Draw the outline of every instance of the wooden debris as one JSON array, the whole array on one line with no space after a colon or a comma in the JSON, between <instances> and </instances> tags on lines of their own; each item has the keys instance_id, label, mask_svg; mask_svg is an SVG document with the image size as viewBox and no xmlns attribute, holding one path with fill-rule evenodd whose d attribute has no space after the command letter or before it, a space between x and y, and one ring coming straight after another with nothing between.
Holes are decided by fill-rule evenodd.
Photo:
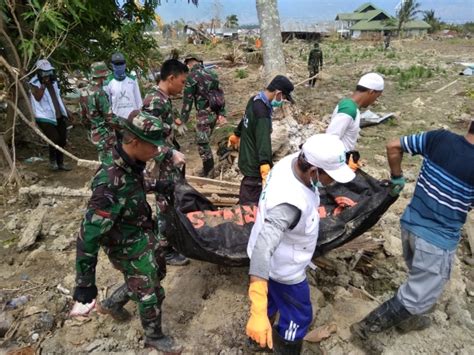
<instances>
[{"instance_id":1,"label":"wooden debris","mask_svg":"<svg viewBox=\"0 0 474 355\"><path fill-rule=\"evenodd\" d=\"M304 338L305 341L316 343L320 342L325 339L329 338L332 334L337 332L337 326L334 322L330 324L321 326L313 330L306 334Z\"/></svg>"},{"instance_id":2,"label":"wooden debris","mask_svg":"<svg viewBox=\"0 0 474 355\"><path fill-rule=\"evenodd\" d=\"M31 212L29 221L26 228L23 233L21 238L17 246L18 250L21 251L27 248L35 243L37 237L41 231L44 218L49 211L50 208L40 203L36 209Z\"/></svg>"},{"instance_id":3,"label":"wooden debris","mask_svg":"<svg viewBox=\"0 0 474 355\"><path fill-rule=\"evenodd\" d=\"M438 93L442 91L456 83L459 79L457 79L448 84L435 91L435 93Z\"/></svg>"},{"instance_id":4,"label":"wooden debris","mask_svg":"<svg viewBox=\"0 0 474 355\"><path fill-rule=\"evenodd\" d=\"M11 170L11 175L15 180L17 184L17 186L21 186L21 179L15 166L10 155L10 153L7 145L4 140L3 135L0 135L0 147Z\"/></svg>"},{"instance_id":5,"label":"wooden debris","mask_svg":"<svg viewBox=\"0 0 474 355\"><path fill-rule=\"evenodd\" d=\"M362 253L367 252L374 252L378 250L382 247L384 243L384 238L377 239L365 234L339 247L334 251L351 251L356 252L362 251Z\"/></svg>"},{"instance_id":6,"label":"wooden debris","mask_svg":"<svg viewBox=\"0 0 474 355\"><path fill-rule=\"evenodd\" d=\"M22 195L47 196L51 196L74 197L91 197L91 191L85 188L81 189L73 189L65 187L59 187L55 188L47 187L36 185L32 185L28 187L23 187L19 189L19 194Z\"/></svg>"}]
</instances>

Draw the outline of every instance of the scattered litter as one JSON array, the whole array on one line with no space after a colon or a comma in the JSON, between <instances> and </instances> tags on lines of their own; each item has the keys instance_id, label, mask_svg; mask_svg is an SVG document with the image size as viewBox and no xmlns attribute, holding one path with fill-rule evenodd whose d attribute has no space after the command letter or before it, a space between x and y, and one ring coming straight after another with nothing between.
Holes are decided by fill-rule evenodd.
<instances>
[{"instance_id":1,"label":"scattered litter","mask_svg":"<svg viewBox=\"0 0 474 355\"><path fill-rule=\"evenodd\" d=\"M25 158L25 163L32 163L44 161L44 159L40 157L32 156L34 157L30 157L26 159Z\"/></svg>"},{"instance_id":2,"label":"scattered litter","mask_svg":"<svg viewBox=\"0 0 474 355\"><path fill-rule=\"evenodd\" d=\"M14 309L23 305L28 302L29 299L28 296L24 295L25 296L22 296L15 298L12 299L6 303L6 307Z\"/></svg>"},{"instance_id":3,"label":"scattered litter","mask_svg":"<svg viewBox=\"0 0 474 355\"><path fill-rule=\"evenodd\" d=\"M61 285L62 284L58 284L56 288L62 293L66 295L70 295L70 290L69 290Z\"/></svg>"},{"instance_id":4,"label":"scattered litter","mask_svg":"<svg viewBox=\"0 0 474 355\"><path fill-rule=\"evenodd\" d=\"M412 106L415 107L422 107L424 106L424 102L419 98L415 99L412 103Z\"/></svg>"},{"instance_id":5,"label":"scattered litter","mask_svg":"<svg viewBox=\"0 0 474 355\"><path fill-rule=\"evenodd\" d=\"M96 300L94 299L91 303L85 304L78 302L75 303L69 315L71 317L84 317L88 316L90 312L94 309L96 304Z\"/></svg>"},{"instance_id":6,"label":"scattered litter","mask_svg":"<svg viewBox=\"0 0 474 355\"><path fill-rule=\"evenodd\" d=\"M33 333L31 337L34 342L36 342L39 338L39 334L37 333Z\"/></svg>"},{"instance_id":7,"label":"scattered litter","mask_svg":"<svg viewBox=\"0 0 474 355\"><path fill-rule=\"evenodd\" d=\"M435 93L438 93L442 91L456 83L459 79L457 79L448 84L435 91Z\"/></svg>"},{"instance_id":8,"label":"scattered litter","mask_svg":"<svg viewBox=\"0 0 474 355\"><path fill-rule=\"evenodd\" d=\"M369 110L368 110L361 114L360 128L361 127L362 128L371 126L379 124L383 122L389 118L395 116L395 113L393 112L384 115L380 114L377 114Z\"/></svg>"},{"instance_id":9,"label":"scattered litter","mask_svg":"<svg viewBox=\"0 0 474 355\"><path fill-rule=\"evenodd\" d=\"M320 342L325 339L329 338L332 334L337 332L337 325L333 323L332 324L326 325L321 326L309 332L304 338L305 341L316 343Z\"/></svg>"},{"instance_id":10,"label":"scattered litter","mask_svg":"<svg viewBox=\"0 0 474 355\"><path fill-rule=\"evenodd\" d=\"M467 68L459 74L462 75L469 76L473 76L474 74L474 69L469 67L470 68Z\"/></svg>"}]
</instances>

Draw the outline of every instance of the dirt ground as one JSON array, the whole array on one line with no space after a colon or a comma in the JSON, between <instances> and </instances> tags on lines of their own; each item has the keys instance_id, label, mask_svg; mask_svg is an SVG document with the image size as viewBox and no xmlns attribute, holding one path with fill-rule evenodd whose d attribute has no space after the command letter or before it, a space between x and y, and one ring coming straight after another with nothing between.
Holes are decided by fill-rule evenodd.
<instances>
[{"instance_id":1,"label":"dirt ground","mask_svg":"<svg viewBox=\"0 0 474 355\"><path fill-rule=\"evenodd\" d=\"M388 139L424 130L445 128L463 133L474 114L474 78L457 75L463 68L454 62L473 61L474 40L454 39L438 41L427 39L395 41L387 53L380 50L381 43L324 41L321 46L325 57L325 64L315 90L299 85L295 91L296 106L286 113L294 118L275 119L274 141L287 153L310 135L322 131L338 100L350 94L361 74L377 70L386 72L386 90L370 111L396 113L395 118L383 124L363 129L358 145L367 172L378 178L389 177L384 148ZM20 197L5 187L0 196L0 261L0 304L22 295L29 295L29 301L16 309L3 309L0 314L0 353L27 346L44 354L101 353L147 354L157 352L143 349L143 336L135 304L129 303L126 307L134 316L129 323L115 323L111 318L94 313L86 319L68 319L72 297L58 290L58 284L72 292L74 285L75 241L87 200L83 198L51 198L41 201L48 210L37 242L28 251L18 252L16 245L40 199L33 197ZM319 344L305 342L304 354L364 354L363 346L350 339L349 326L392 295L406 275L399 236L399 217L412 196L421 158L405 156L403 166L408 182L399 199L367 235L384 241L383 247L364 254L352 269L355 251L334 251L322 258L316 271L308 271L313 303L314 322L312 328L331 323L337 324L337 332ZM246 268L229 268L193 260L187 267L169 267L164 284L167 296L163 308L164 329L182 342L187 354L245 354L254 352L244 335L249 308L247 294L248 280ZM393 330L379 336L385 354L474 354L474 268L468 243L464 238L461 242L451 281L430 316L434 324L427 330L402 335ZM217 68L225 91L230 123L216 131L214 143L227 134L238 121L249 97L263 87L260 65L241 63L234 66L224 65ZM26 184L39 184L43 186L81 188L87 185L93 173L90 169L76 168L70 172L53 173L48 171L46 161L24 162L31 156L47 158L47 147L22 141L16 154ZM290 77L296 84L307 77L306 62L309 44L295 40L284 45ZM102 298L121 283L121 274L112 268L102 251L97 268L97 284ZM77 124L70 132L70 151L84 159L96 159L94 149L87 141L85 127ZM180 138L190 172L201 167L192 133ZM215 48L186 45L182 50L205 53L206 59L215 60L233 49L221 43ZM428 68L430 73L423 78L402 80L388 69L408 70L413 65ZM242 80L236 77L238 67L249 75ZM238 181L239 175L235 172L225 177ZM439 93L435 91L454 81L458 81Z\"/></svg>"}]
</instances>

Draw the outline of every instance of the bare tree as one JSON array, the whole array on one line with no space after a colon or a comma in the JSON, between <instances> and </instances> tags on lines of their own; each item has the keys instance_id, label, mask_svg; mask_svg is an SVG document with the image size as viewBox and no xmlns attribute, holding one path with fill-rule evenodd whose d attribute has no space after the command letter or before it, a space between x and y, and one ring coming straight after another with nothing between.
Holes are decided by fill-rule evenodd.
<instances>
[{"instance_id":1,"label":"bare tree","mask_svg":"<svg viewBox=\"0 0 474 355\"><path fill-rule=\"evenodd\" d=\"M260 28L260 34L262 39L263 49L264 71L265 81L268 83L274 76L279 74L286 75L286 66L283 52L281 31L279 15L277 5L277 0L256 0L256 5Z\"/></svg>"}]
</instances>

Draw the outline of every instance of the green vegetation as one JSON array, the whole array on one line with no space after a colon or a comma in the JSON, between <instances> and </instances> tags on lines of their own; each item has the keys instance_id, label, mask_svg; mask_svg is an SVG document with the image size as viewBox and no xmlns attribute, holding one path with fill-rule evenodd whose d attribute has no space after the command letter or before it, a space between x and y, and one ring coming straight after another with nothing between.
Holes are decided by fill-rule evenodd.
<instances>
[{"instance_id":1,"label":"green vegetation","mask_svg":"<svg viewBox=\"0 0 474 355\"><path fill-rule=\"evenodd\" d=\"M236 78L241 79L247 78L248 76L248 72L244 69L237 69L236 72Z\"/></svg>"},{"instance_id":2,"label":"green vegetation","mask_svg":"<svg viewBox=\"0 0 474 355\"><path fill-rule=\"evenodd\" d=\"M398 67L390 67L378 66L375 70L379 73L386 76L396 76L398 79L398 87L401 89L406 89L414 87L420 84L421 80L420 79L430 78L437 74L445 72L438 67L433 68L421 65L413 65L406 69L402 69Z\"/></svg>"}]
</instances>

